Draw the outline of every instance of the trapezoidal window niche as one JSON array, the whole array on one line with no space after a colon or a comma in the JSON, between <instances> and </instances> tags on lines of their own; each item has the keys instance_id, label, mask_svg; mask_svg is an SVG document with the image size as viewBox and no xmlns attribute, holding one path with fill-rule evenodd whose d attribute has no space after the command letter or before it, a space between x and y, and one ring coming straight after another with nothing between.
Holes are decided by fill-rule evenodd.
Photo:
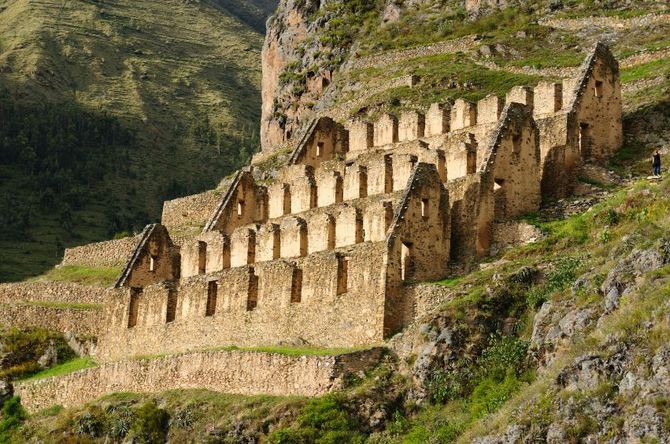
<instances>
[{"instance_id":1,"label":"trapezoidal window niche","mask_svg":"<svg viewBox=\"0 0 670 444\"><path fill-rule=\"evenodd\" d=\"M207 242L198 241L198 274L206 274L207 252Z\"/></svg>"},{"instance_id":2,"label":"trapezoidal window niche","mask_svg":"<svg viewBox=\"0 0 670 444\"><path fill-rule=\"evenodd\" d=\"M349 258L342 256L337 256L337 289L336 294L339 295L348 293L349 275Z\"/></svg>"},{"instance_id":3,"label":"trapezoidal window niche","mask_svg":"<svg viewBox=\"0 0 670 444\"><path fill-rule=\"evenodd\" d=\"M259 277L252 269L249 278L249 284L247 298L247 305L246 307L247 311L251 311L255 310L258 306L259 292Z\"/></svg>"},{"instance_id":4,"label":"trapezoidal window niche","mask_svg":"<svg viewBox=\"0 0 670 444\"><path fill-rule=\"evenodd\" d=\"M291 298L291 303L298 303L302 302L303 275L303 270L296 267L293 271L292 275Z\"/></svg>"},{"instance_id":5,"label":"trapezoidal window niche","mask_svg":"<svg viewBox=\"0 0 670 444\"><path fill-rule=\"evenodd\" d=\"M130 293L129 305L128 312L128 321L127 328L133 328L137 325L138 321L139 304L140 300L143 290L140 288L131 288Z\"/></svg>"},{"instance_id":6,"label":"trapezoidal window niche","mask_svg":"<svg viewBox=\"0 0 670 444\"><path fill-rule=\"evenodd\" d=\"M591 126L587 123L581 122L579 126L579 140L578 140L580 152L583 159L588 159L591 155Z\"/></svg>"},{"instance_id":7,"label":"trapezoidal window niche","mask_svg":"<svg viewBox=\"0 0 670 444\"><path fill-rule=\"evenodd\" d=\"M603 96L603 82L598 80L596 80L595 83L594 91L595 97L600 98Z\"/></svg>"},{"instance_id":8,"label":"trapezoidal window niche","mask_svg":"<svg viewBox=\"0 0 670 444\"><path fill-rule=\"evenodd\" d=\"M167 302L166 319L166 323L170 323L175 321L176 317L177 301L178 295L176 290L172 289L168 290Z\"/></svg>"},{"instance_id":9,"label":"trapezoidal window niche","mask_svg":"<svg viewBox=\"0 0 670 444\"><path fill-rule=\"evenodd\" d=\"M429 206L429 199L425 198L421 200L421 217L426 220L429 216L430 207Z\"/></svg>"},{"instance_id":10,"label":"trapezoidal window niche","mask_svg":"<svg viewBox=\"0 0 670 444\"><path fill-rule=\"evenodd\" d=\"M336 220L333 216L328 216L327 221L327 229L326 233L327 239L327 249L331 250L335 248L336 244Z\"/></svg>"},{"instance_id":11,"label":"trapezoidal window niche","mask_svg":"<svg viewBox=\"0 0 670 444\"><path fill-rule=\"evenodd\" d=\"M358 172L359 176L358 179L359 179L359 183L358 198L364 198L368 196L368 172L367 168L363 168Z\"/></svg>"},{"instance_id":12,"label":"trapezoidal window niche","mask_svg":"<svg viewBox=\"0 0 670 444\"><path fill-rule=\"evenodd\" d=\"M407 242L403 242L401 250L401 279L404 281L408 280L412 277L414 268L413 261L413 247L412 243Z\"/></svg>"},{"instance_id":13,"label":"trapezoidal window niche","mask_svg":"<svg viewBox=\"0 0 670 444\"><path fill-rule=\"evenodd\" d=\"M291 190L289 185L285 185L283 189L283 215L288 215L292 213L292 201Z\"/></svg>"},{"instance_id":14,"label":"trapezoidal window niche","mask_svg":"<svg viewBox=\"0 0 670 444\"><path fill-rule=\"evenodd\" d=\"M218 283L215 281L209 281L207 288L207 296L205 316L210 317L214 316L216 313L218 293Z\"/></svg>"}]
</instances>

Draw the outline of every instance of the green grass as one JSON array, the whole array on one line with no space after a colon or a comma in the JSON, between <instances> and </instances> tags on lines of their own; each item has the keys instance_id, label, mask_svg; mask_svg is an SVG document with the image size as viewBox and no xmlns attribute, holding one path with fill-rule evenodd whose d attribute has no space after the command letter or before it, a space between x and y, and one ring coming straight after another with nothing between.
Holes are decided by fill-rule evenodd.
<instances>
[{"instance_id":1,"label":"green grass","mask_svg":"<svg viewBox=\"0 0 670 444\"><path fill-rule=\"evenodd\" d=\"M648 78L652 78L666 76L670 74L670 59L662 59L643 64L628 68L622 69L621 74L621 80L623 84Z\"/></svg>"},{"instance_id":2,"label":"green grass","mask_svg":"<svg viewBox=\"0 0 670 444\"><path fill-rule=\"evenodd\" d=\"M454 288L455 287L462 282L463 278L462 276L456 276L458 277L453 277L434 282L434 284L445 286L450 288Z\"/></svg>"},{"instance_id":3,"label":"green grass","mask_svg":"<svg viewBox=\"0 0 670 444\"><path fill-rule=\"evenodd\" d=\"M257 352L286 355L289 356L325 356L342 355L367 350L371 347L332 348L297 347L273 346L260 346L258 347L231 347L223 348L222 350L236 351Z\"/></svg>"},{"instance_id":4,"label":"green grass","mask_svg":"<svg viewBox=\"0 0 670 444\"><path fill-rule=\"evenodd\" d=\"M365 86L375 87L382 77L390 79L408 75L417 75L421 79L418 85L412 87L404 86L387 89L369 97L357 108L350 109L351 114L357 114L363 107L370 116L384 112L397 113L405 109L426 108L433 103L461 98L476 101L492 93L502 97L515 86L534 85L539 81L540 77L488 69L475 63L463 54L439 54L407 60L386 69L368 68L349 72L337 82L358 82ZM349 106L348 102L356 97L344 94L338 98L338 104Z\"/></svg>"},{"instance_id":5,"label":"green grass","mask_svg":"<svg viewBox=\"0 0 670 444\"><path fill-rule=\"evenodd\" d=\"M291 356L331 356L347 354L362 351L368 350L372 347L331 348L301 347L273 346L241 347L236 346L223 346L194 350L193 353L202 352L258 352ZM152 359L158 359L174 355L167 353L160 353L162 354L144 355L138 355L133 358L137 360Z\"/></svg>"},{"instance_id":6,"label":"green grass","mask_svg":"<svg viewBox=\"0 0 670 444\"><path fill-rule=\"evenodd\" d=\"M37 281L72 282L87 285L94 285L108 287L115 283L119 276L122 270L116 267L109 268L101 267L92 267L74 266L61 266L53 269L46 273L30 280Z\"/></svg>"},{"instance_id":7,"label":"green grass","mask_svg":"<svg viewBox=\"0 0 670 444\"><path fill-rule=\"evenodd\" d=\"M28 306L34 306L53 309L74 310L93 310L100 311L104 309L104 306L100 304L74 303L69 303L50 301L28 301L21 304Z\"/></svg>"},{"instance_id":8,"label":"green grass","mask_svg":"<svg viewBox=\"0 0 670 444\"><path fill-rule=\"evenodd\" d=\"M42 371L22 380L22 381L27 382L48 378L62 376L81 370L97 367L97 365L93 359L89 357L82 357L80 358L76 358Z\"/></svg>"}]
</instances>

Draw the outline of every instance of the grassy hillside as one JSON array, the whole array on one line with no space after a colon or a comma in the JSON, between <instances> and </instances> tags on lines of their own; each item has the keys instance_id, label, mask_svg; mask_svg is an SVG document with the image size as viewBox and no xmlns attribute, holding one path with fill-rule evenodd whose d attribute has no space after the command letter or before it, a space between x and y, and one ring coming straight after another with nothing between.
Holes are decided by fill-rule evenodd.
<instances>
[{"instance_id":1,"label":"grassy hillside","mask_svg":"<svg viewBox=\"0 0 670 444\"><path fill-rule=\"evenodd\" d=\"M159 216L162 200L211 187L222 177L246 162L256 148L260 100L260 55L264 18L271 12L273 0L225 0L194 2L175 0L77 0L0 0L0 129L5 150L0 158L0 213L5 223L0 231L0 282L34 275L54 264L65 246L109 238L119 232L135 230ZM62 109L67 117L57 117Z\"/></svg>"}]
</instances>

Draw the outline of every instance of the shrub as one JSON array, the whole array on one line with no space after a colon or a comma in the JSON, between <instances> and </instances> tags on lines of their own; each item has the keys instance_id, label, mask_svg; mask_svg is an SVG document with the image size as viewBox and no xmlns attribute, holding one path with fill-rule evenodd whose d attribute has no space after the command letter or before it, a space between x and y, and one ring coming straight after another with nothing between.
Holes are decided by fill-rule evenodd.
<instances>
[{"instance_id":1,"label":"shrub","mask_svg":"<svg viewBox=\"0 0 670 444\"><path fill-rule=\"evenodd\" d=\"M465 389L464 382L458 372L449 372L440 370L436 370L432 375L428 383L428 392L432 402L435 403L445 403L463 396Z\"/></svg>"},{"instance_id":2,"label":"shrub","mask_svg":"<svg viewBox=\"0 0 670 444\"><path fill-rule=\"evenodd\" d=\"M112 439L120 440L126 436L130 431L132 426L133 412L127 405L122 404L120 405L110 405L106 410L106 418L107 432Z\"/></svg>"},{"instance_id":3,"label":"shrub","mask_svg":"<svg viewBox=\"0 0 670 444\"><path fill-rule=\"evenodd\" d=\"M539 271L533 267L523 267L518 271L510 276L507 280L511 283L529 286L533 284L539 275Z\"/></svg>"},{"instance_id":4,"label":"shrub","mask_svg":"<svg viewBox=\"0 0 670 444\"><path fill-rule=\"evenodd\" d=\"M614 225L618 224L620 219L619 215L615 210L611 209L609 209L607 213L607 223L610 225Z\"/></svg>"},{"instance_id":5,"label":"shrub","mask_svg":"<svg viewBox=\"0 0 670 444\"><path fill-rule=\"evenodd\" d=\"M333 394L311 400L300 413L297 419L297 424L290 428L279 429L271 433L268 438L268 442L274 444L290 444L313 443L321 444L360 443L364 442L364 436L358 432L359 424L348 412L341 397Z\"/></svg>"},{"instance_id":6,"label":"shrub","mask_svg":"<svg viewBox=\"0 0 670 444\"><path fill-rule=\"evenodd\" d=\"M137 440L137 442L150 444L153 443L165 442L166 441L170 418L168 413L164 410L159 408L154 402L147 401L135 411L135 419L131 428L130 432Z\"/></svg>"},{"instance_id":7,"label":"shrub","mask_svg":"<svg viewBox=\"0 0 670 444\"><path fill-rule=\"evenodd\" d=\"M170 420L170 425L180 429L191 429L195 421L194 416L193 405L188 405L176 411L172 418Z\"/></svg>"},{"instance_id":8,"label":"shrub","mask_svg":"<svg viewBox=\"0 0 670 444\"><path fill-rule=\"evenodd\" d=\"M526 294L526 302L528 306L534 309L539 308L542 304L548 300L548 293L544 286L537 286L530 289Z\"/></svg>"},{"instance_id":9,"label":"shrub","mask_svg":"<svg viewBox=\"0 0 670 444\"><path fill-rule=\"evenodd\" d=\"M515 376L520 376L527 368L527 360L528 342L513 336L498 337L492 334L490 342L490 346L483 351L477 362L479 369L479 374L483 377L493 377L499 380L503 379L508 372L512 371Z\"/></svg>"},{"instance_id":10,"label":"shrub","mask_svg":"<svg viewBox=\"0 0 670 444\"><path fill-rule=\"evenodd\" d=\"M87 435L94 438L100 437L102 435L103 427L103 422L99 418L96 410L92 411L86 411L75 420L74 430L77 435Z\"/></svg>"},{"instance_id":11,"label":"shrub","mask_svg":"<svg viewBox=\"0 0 670 444\"><path fill-rule=\"evenodd\" d=\"M501 381L494 377L489 377L481 381L475 388L471 397L471 414L473 418L479 418L487 414L494 412L516 392L521 387L521 382L513 370L510 369L505 375L504 379Z\"/></svg>"},{"instance_id":12,"label":"shrub","mask_svg":"<svg viewBox=\"0 0 670 444\"><path fill-rule=\"evenodd\" d=\"M548 287L553 291L560 291L564 289L569 285L573 283L576 278L576 271L582 264L582 260L579 258L571 257L567 257L558 262L555 266L554 270L548 275Z\"/></svg>"},{"instance_id":13,"label":"shrub","mask_svg":"<svg viewBox=\"0 0 670 444\"><path fill-rule=\"evenodd\" d=\"M392 419L387 425L387 431L394 435L399 435L404 433L410 428L410 423L408 419L399 411L395 411Z\"/></svg>"},{"instance_id":14,"label":"shrub","mask_svg":"<svg viewBox=\"0 0 670 444\"><path fill-rule=\"evenodd\" d=\"M21 405L19 397L13 397L5 402L2 408L2 416L0 420L0 442L9 442L12 432L19 427L26 418L26 414Z\"/></svg>"}]
</instances>

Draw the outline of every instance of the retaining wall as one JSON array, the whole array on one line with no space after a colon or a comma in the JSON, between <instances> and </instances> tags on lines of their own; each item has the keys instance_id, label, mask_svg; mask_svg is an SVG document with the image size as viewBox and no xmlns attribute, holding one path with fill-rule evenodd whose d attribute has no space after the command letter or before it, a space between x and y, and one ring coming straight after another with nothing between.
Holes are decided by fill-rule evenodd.
<instances>
[{"instance_id":1,"label":"retaining wall","mask_svg":"<svg viewBox=\"0 0 670 444\"><path fill-rule=\"evenodd\" d=\"M140 236L134 236L121 239L89 244L77 247L66 249L63 260L61 265L68 266L74 265L90 267L119 267L125 265L129 257L133 252L140 240Z\"/></svg>"},{"instance_id":2,"label":"retaining wall","mask_svg":"<svg viewBox=\"0 0 670 444\"><path fill-rule=\"evenodd\" d=\"M0 284L0 303L9 304L14 303L37 302L63 303L68 304L77 303L82 304L102 304L109 301L114 292L112 289L90 286L67 282L25 282L21 283Z\"/></svg>"},{"instance_id":3,"label":"retaining wall","mask_svg":"<svg viewBox=\"0 0 670 444\"><path fill-rule=\"evenodd\" d=\"M81 335L98 336L104 321L104 310L100 308L62 308L27 304L0 304L0 325L21 328L39 328L51 331L62 332L72 332Z\"/></svg>"},{"instance_id":4,"label":"retaining wall","mask_svg":"<svg viewBox=\"0 0 670 444\"><path fill-rule=\"evenodd\" d=\"M22 404L27 410L34 412L53 405L70 407L88 402L104 395L119 392L132 392L153 393L176 389L204 389L221 392L245 395L265 394L279 396L316 396L341 388L347 375L356 373L372 366L381 358L383 350L378 348L370 350L335 356L290 356L263 352L241 351L218 351L200 352L150 359L122 361L80 371L64 376L15 384L15 394L21 397Z\"/></svg>"},{"instance_id":5,"label":"retaining wall","mask_svg":"<svg viewBox=\"0 0 670 444\"><path fill-rule=\"evenodd\" d=\"M164 202L161 223L169 229L187 227L197 227L202 228L215 209L224 191L219 189Z\"/></svg>"}]
</instances>

